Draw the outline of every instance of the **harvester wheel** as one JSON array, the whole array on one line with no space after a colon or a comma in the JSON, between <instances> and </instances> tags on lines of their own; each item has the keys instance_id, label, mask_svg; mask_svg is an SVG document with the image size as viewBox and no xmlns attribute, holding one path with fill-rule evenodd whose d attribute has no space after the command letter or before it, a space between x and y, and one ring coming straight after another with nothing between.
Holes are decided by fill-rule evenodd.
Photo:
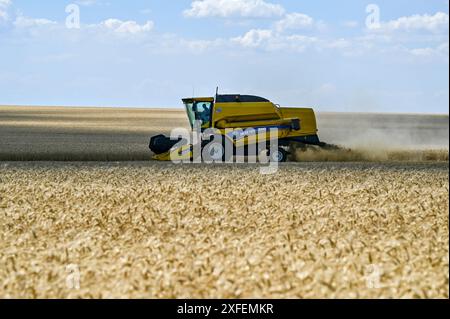
<instances>
[{"instance_id":1,"label":"harvester wheel","mask_svg":"<svg viewBox=\"0 0 450 319\"><path fill-rule=\"evenodd\" d=\"M269 149L269 155L270 161L279 163L286 162L288 158L289 153L285 150L282 148L278 148L278 149L274 151L270 151Z\"/></svg>"},{"instance_id":2,"label":"harvester wheel","mask_svg":"<svg viewBox=\"0 0 450 319\"><path fill-rule=\"evenodd\" d=\"M202 157L203 161L207 163L218 162L222 161L223 156L225 151L223 146L222 143L208 143L202 150Z\"/></svg>"}]
</instances>

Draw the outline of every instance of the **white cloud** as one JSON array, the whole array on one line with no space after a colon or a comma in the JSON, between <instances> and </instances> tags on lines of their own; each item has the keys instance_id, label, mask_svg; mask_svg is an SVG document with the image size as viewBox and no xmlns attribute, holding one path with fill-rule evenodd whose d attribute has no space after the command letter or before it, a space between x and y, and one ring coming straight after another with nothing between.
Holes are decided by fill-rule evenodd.
<instances>
[{"instance_id":1,"label":"white cloud","mask_svg":"<svg viewBox=\"0 0 450 319\"><path fill-rule=\"evenodd\" d=\"M283 33L287 30L297 30L314 28L320 31L323 27L323 22L317 22L311 17L305 14L295 12L287 14L280 20L273 24L272 28L268 29L253 29L241 36L235 37L229 40L232 44L239 45L246 48L261 49L272 51L281 50L295 52L302 52L309 48L321 49L326 48L334 48L339 49L345 45L341 41L334 43L333 46L328 46L329 43L312 36L307 36L300 34ZM346 41L345 46L349 45Z\"/></svg>"},{"instance_id":2,"label":"white cloud","mask_svg":"<svg viewBox=\"0 0 450 319\"><path fill-rule=\"evenodd\" d=\"M423 14L425 15L414 15L405 17L401 17L395 20L387 22L381 24L380 28L372 29L370 30L379 31L415 31L424 30L437 33L438 32L448 32L449 24L449 14L442 12L438 12L433 15Z\"/></svg>"},{"instance_id":3,"label":"white cloud","mask_svg":"<svg viewBox=\"0 0 450 319\"><path fill-rule=\"evenodd\" d=\"M18 15L15 20L14 22L14 26L18 28L28 28L46 26L52 25L56 25L57 23L53 21L47 19L37 18L32 18L26 17L22 15Z\"/></svg>"},{"instance_id":4,"label":"white cloud","mask_svg":"<svg viewBox=\"0 0 450 319\"><path fill-rule=\"evenodd\" d=\"M278 21L275 25L275 29L279 32L281 32L288 29L300 29L311 28L314 24L314 19L307 15L302 13L290 13L285 16L282 20Z\"/></svg>"},{"instance_id":5,"label":"white cloud","mask_svg":"<svg viewBox=\"0 0 450 319\"><path fill-rule=\"evenodd\" d=\"M12 0L0 0L0 8L6 8L10 6L12 2L10 1Z\"/></svg>"},{"instance_id":6,"label":"white cloud","mask_svg":"<svg viewBox=\"0 0 450 319\"><path fill-rule=\"evenodd\" d=\"M7 11L9 7L11 4L11 0L0 0L0 22L5 21L7 21L9 18L8 12Z\"/></svg>"},{"instance_id":7,"label":"white cloud","mask_svg":"<svg viewBox=\"0 0 450 319\"><path fill-rule=\"evenodd\" d=\"M54 21L42 18L32 18L24 16L20 11L15 14L15 18L11 20L7 11L12 4L12 0L0 0L0 22L2 22L2 18L5 21L12 22L12 25L17 28L30 28L54 25L58 24Z\"/></svg>"},{"instance_id":8,"label":"white cloud","mask_svg":"<svg viewBox=\"0 0 450 319\"><path fill-rule=\"evenodd\" d=\"M263 0L196 0L191 3L191 8L183 12L184 16L189 17L195 17L199 18L206 17L222 17L224 18L236 16L245 17L266 17L281 16L285 14L285 9L280 5L266 2Z\"/></svg>"},{"instance_id":9,"label":"white cloud","mask_svg":"<svg viewBox=\"0 0 450 319\"><path fill-rule=\"evenodd\" d=\"M154 21L148 21L144 24L140 25L135 21L124 21L117 19L109 19L104 21L99 25L105 28L113 31L119 34L136 34L145 32L149 32L153 29L154 25Z\"/></svg>"},{"instance_id":10,"label":"white cloud","mask_svg":"<svg viewBox=\"0 0 450 319\"><path fill-rule=\"evenodd\" d=\"M309 47L313 47L321 44L319 38L300 35L293 35L285 37L281 37L281 45L279 45L279 48L298 52L302 52L309 48Z\"/></svg>"},{"instance_id":11,"label":"white cloud","mask_svg":"<svg viewBox=\"0 0 450 319\"><path fill-rule=\"evenodd\" d=\"M419 48L411 49L409 52L413 55L419 57L431 58L434 57L443 57L448 59L449 55L449 43L447 43L449 42L443 43L436 47L431 47Z\"/></svg>"},{"instance_id":12,"label":"white cloud","mask_svg":"<svg viewBox=\"0 0 450 319\"><path fill-rule=\"evenodd\" d=\"M302 52L309 47L317 43L318 43L318 38L300 35L290 35L288 36L273 32L272 30L262 29L252 29L242 36L230 39L232 43L240 45L246 48L258 48L271 51L284 50L299 52Z\"/></svg>"},{"instance_id":13,"label":"white cloud","mask_svg":"<svg viewBox=\"0 0 450 319\"><path fill-rule=\"evenodd\" d=\"M418 49L414 49L410 50L411 54L418 56L422 56L425 57L433 55L437 52L436 51L434 48L416 48Z\"/></svg>"},{"instance_id":14,"label":"white cloud","mask_svg":"<svg viewBox=\"0 0 450 319\"><path fill-rule=\"evenodd\" d=\"M238 37L231 38L229 43L248 49L259 49L273 52L278 51L300 53L307 51L312 51L318 53L334 52L346 57L353 57L366 55L391 54L400 55L410 54L418 57L431 56L435 58L439 58L444 56L446 48L445 43L437 48L412 50L403 45L390 42L386 40L381 36L368 35L364 37L341 38L308 36L299 34L287 34L276 31L272 29L252 29L243 35Z\"/></svg>"},{"instance_id":15,"label":"white cloud","mask_svg":"<svg viewBox=\"0 0 450 319\"><path fill-rule=\"evenodd\" d=\"M11 4L11 0L0 0L0 8L4 8L2 9L8 8Z\"/></svg>"},{"instance_id":16,"label":"white cloud","mask_svg":"<svg viewBox=\"0 0 450 319\"><path fill-rule=\"evenodd\" d=\"M232 41L233 42L237 43L245 47L251 47L255 48L260 46L266 42L271 40L273 36L273 32L270 30L256 29L254 29L247 32L247 33L242 36L233 38Z\"/></svg>"},{"instance_id":17,"label":"white cloud","mask_svg":"<svg viewBox=\"0 0 450 319\"><path fill-rule=\"evenodd\" d=\"M97 24L88 25L82 26L81 29L94 31L95 33L100 34L107 32L110 32L121 35L134 35L147 33L153 30L154 26L153 21L148 21L142 24L132 20L128 21L124 21L117 19L108 19ZM53 32L57 28L63 33L66 29L64 25L44 18L32 18L21 15L23 14L18 14L12 24L17 28L30 28L28 29L37 28L52 27Z\"/></svg>"},{"instance_id":18,"label":"white cloud","mask_svg":"<svg viewBox=\"0 0 450 319\"><path fill-rule=\"evenodd\" d=\"M75 41L84 35L108 41L117 41L116 35L122 36L122 41L127 36L134 41L142 41L152 50L159 52L179 52L181 48L200 54L208 50L217 49L227 51L240 52L243 48L247 50L260 50L299 53L306 51L326 54L330 52L350 57L367 55L388 54L405 57L411 60L435 61L444 59L448 60L448 36L442 33L434 34L417 34L386 32L366 32L363 37L357 36L346 38L335 37L326 32L319 35L303 34L294 30L310 29L314 31L320 31L320 22L305 14L296 12L284 14L268 28L257 28L251 29L239 36L229 38L197 39L188 39L178 36L151 32L154 28L153 20L140 23L132 20L128 21L113 18L90 25L83 25L80 32L75 33L65 28L63 24L46 19L25 17L19 13L12 20L12 26L16 28L36 28L39 32L29 33L34 36L40 36L46 30L53 33L57 32ZM442 26L448 23L448 15L439 13L434 15L424 15L401 18L382 24L386 30L429 30L435 32L442 30ZM227 0L228 3L268 3L261 1ZM0 0L0 9L11 5L11 0ZM224 9L224 15L232 13ZM217 0L215 4L220 4L223 0ZM197 2L210 2L206 1L194 1L193 5ZM245 14L243 10L238 14ZM236 10L231 14L237 14ZM284 32L289 30L294 32Z\"/></svg>"}]
</instances>

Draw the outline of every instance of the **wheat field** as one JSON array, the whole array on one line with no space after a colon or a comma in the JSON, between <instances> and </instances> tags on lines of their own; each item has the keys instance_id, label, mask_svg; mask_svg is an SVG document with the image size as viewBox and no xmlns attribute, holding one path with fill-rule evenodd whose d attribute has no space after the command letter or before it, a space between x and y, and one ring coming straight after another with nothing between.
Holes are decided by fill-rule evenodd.
<instances>
[{"instance_id":1,"label":"wheat field","mask_svg":"<svg viewBox=\"0 0 450 319\"><path fill-rule=\"evenodd\" d=\"M36 163L0 162L0 298L349 298L449 298L448 163L293 163L282 165L276 175L261 175L256 165L180 165L144 162L126 163ZM78 285L71 284L75 270Z\"/></svg>"},{"instance_id":2,"label":"wheat field","mask_svg":"<svg viewBox=\"0 0 450 319\"><path fill-rule=\"evenodd\" d=\"M260 175L259 165L181 165L153 162L148 146L150 136L188 125L183 111L171 110L30 107L0 107L0 298L449 298L448 173L448 115L342 114L317 114L321 140L343 146L340 150L331 152L313 148L292 150L291 162L281 166L275 175Z\"/></svg>"}]
</instances>

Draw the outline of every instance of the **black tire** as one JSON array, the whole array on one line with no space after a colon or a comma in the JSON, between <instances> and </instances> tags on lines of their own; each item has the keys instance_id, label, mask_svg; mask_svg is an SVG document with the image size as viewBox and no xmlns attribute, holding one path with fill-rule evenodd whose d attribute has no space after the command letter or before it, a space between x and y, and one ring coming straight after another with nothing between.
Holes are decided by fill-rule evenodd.
<instances>
[{"instance_id":1,"label":"black tire","mask_svg":"<svg viewBox=\"0 0 450 319\"><path fill-rule=\"evenodd\" d=\"M270 161L274 162L283 163L287 161L289 154L287 151L282 148L278 148L277 150L273 151L269 150L269 155Z\"/></svg>"}]
</instances>

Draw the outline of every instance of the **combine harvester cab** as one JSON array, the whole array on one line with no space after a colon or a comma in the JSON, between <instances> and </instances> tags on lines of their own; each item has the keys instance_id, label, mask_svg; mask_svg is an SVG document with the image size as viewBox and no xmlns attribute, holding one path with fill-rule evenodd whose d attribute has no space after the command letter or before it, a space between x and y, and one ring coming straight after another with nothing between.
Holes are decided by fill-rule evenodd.
<instances>
[{"instance_id":1,"label":"combine harvester cab","mask_svg":"<svg viewBox=\"0 0 450 319\"><path fill-rule=\"evenodd\" d=\"M327 145L321 142L317 134L318 130L314 111L310 108L288 108L280 107L262 97L246 95L217 95L214 97L187 98L183 100L192 130L196 129L196 122L202 133L208 132L208 136L203 136L201 146L202 154L208 148L207 152L211 154L214 161L231 161L225 155L231 153L225 151L232 147L233 155L240 154L249 155L249 149L255 149L255 144L260 143L261 133L267 138L267 153L272 161L285 162L289 154L289 147L298 146L314 145L322 147ZM162 135L151 137L150 148L155 155L154 160L172 160L175 153L177 159L191 160L193 156L193 146L187 142L183 144L181 139L173 140ZM278 146L276 150L269 148L269 141L277 138ZM210 133L213 129L223 142L218 145L216 138L211 138ZM269 134L270 130L277 128L275 137Z\"/></svg>"}]
</instances>

